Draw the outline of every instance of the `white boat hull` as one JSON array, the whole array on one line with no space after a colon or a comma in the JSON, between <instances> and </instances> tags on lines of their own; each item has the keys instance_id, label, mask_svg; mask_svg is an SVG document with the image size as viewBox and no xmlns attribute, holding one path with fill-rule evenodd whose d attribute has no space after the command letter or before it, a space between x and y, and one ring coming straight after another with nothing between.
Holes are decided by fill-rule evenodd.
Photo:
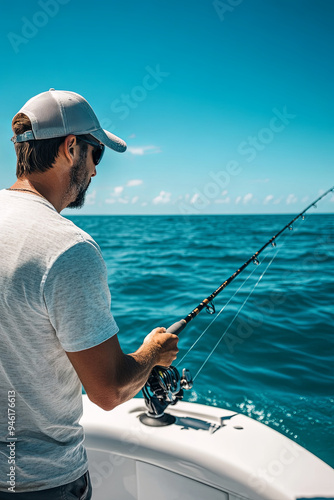
<instances>
[{"instance_id":1,"label":"white boat hull","mask_svg":"<svg viewBox=\"0 0 334 500\"><path fill-rule=\"evenodd\" d=\"M176 416L176 423L165 427L150 427L140 423L139 415L146 411L143 399L135 398L109 412L102 411L84 395L84 413L81 422L85 430L85 443L89 460L89 466L93 487L93 500L196 500L267 500L334 499L334 470L312 454L276 431L248 417L228 410L181 401L175 406L169 407L167 412Z\"/></svg>"}]
</instances>

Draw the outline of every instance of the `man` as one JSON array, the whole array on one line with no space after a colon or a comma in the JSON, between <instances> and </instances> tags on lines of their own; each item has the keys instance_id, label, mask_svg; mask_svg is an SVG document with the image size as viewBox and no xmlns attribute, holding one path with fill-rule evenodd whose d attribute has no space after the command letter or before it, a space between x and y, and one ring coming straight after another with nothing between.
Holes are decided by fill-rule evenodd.
<instances>
[{"instance_id":1,"label":"man","mask_svg":"<svg viewBox=\"0 0 334 500\"><path fill-rule=\"evenodd\" d=\"M66 207L79 207L83 204L86 191L102 157L105 146L119 152L125 151L126 143L109 132L102 130L93 110L85 99L76 93L51 89L30 99L13 119L14 144L17 156L17 180L11 188L0 191L0 437L0 499L8 498L14 491L18 499L29 499L92 498L86 453L83 444L83 431L78 422L82 414L81 382L90 400L107 411L134 396L143 387L154 365L169 366L177 356L177 336L166 332L165 328L155 328L135 353L123 354L117 338L117 326L110 311L110 295L107 283L107 272L99 247L92 238L59 213Z\"/></svg>"}]
</instances>

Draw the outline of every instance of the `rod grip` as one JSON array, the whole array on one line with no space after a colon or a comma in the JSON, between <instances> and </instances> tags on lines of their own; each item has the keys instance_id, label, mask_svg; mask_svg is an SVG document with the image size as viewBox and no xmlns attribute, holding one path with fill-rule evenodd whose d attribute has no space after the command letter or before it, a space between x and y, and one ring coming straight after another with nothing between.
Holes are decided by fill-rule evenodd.
<instances>
[{"instance_id":1,"label":"rod grip","mask_svg":"<svg viewBox=\"0 0 334 500\"><path fill-rule=\"evenodd\" d=\"M187 323L184 319L180 319L182 320L176 322L170 326L167 330L167 333L170 333L178 335L187 325Z\"/></svg>"}]
</instances>

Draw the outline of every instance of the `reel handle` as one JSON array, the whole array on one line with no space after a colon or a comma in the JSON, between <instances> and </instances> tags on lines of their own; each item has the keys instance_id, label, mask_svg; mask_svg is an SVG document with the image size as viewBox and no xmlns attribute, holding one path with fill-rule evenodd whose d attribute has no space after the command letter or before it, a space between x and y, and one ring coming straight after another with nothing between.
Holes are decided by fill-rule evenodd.
<instances>
[{"instance_id":1,"label":"reel handle","mask_svg":"<svg viewBox=\"0 0 334 500\"><path fill-rule=\"evenodd\" d=\"M170 326L167 330L167 333L170 333L178 335L187 325L187 323L184 319L180 319L182 320L176 322Z\"/></svg>"}]
</instances>

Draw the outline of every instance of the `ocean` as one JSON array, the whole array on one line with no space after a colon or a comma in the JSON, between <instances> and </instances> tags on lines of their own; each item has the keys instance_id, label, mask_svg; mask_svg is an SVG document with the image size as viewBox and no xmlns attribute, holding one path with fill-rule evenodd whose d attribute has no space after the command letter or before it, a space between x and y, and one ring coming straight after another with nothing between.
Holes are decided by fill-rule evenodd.
<instances>
[{"instance_id":1,"label":"ocean","mask_svg":"<svg viewBox=\"0 0 334 500\"><path fill-rule=\"evenodd\" d=\"M195 377L193 389L185 392L185 400L226 408L239 412L264 423L295 441L334 467L334 423L333 414L334 392L334 214L306 214L305 220L299 219L277 239L277 247L268 246L259 257L259 265L251 263L215 300L216 315L203 311L180 333L178 368L187 367ZM69 216L72 221L92 236L100 246L107 266L113 313L120 329L119 340L125 353L136 350L144 336L157 326L167 327L184 317L231 275L289 221L294 215L205 215L197 216Z\"/></svg>"}]
</instances>

